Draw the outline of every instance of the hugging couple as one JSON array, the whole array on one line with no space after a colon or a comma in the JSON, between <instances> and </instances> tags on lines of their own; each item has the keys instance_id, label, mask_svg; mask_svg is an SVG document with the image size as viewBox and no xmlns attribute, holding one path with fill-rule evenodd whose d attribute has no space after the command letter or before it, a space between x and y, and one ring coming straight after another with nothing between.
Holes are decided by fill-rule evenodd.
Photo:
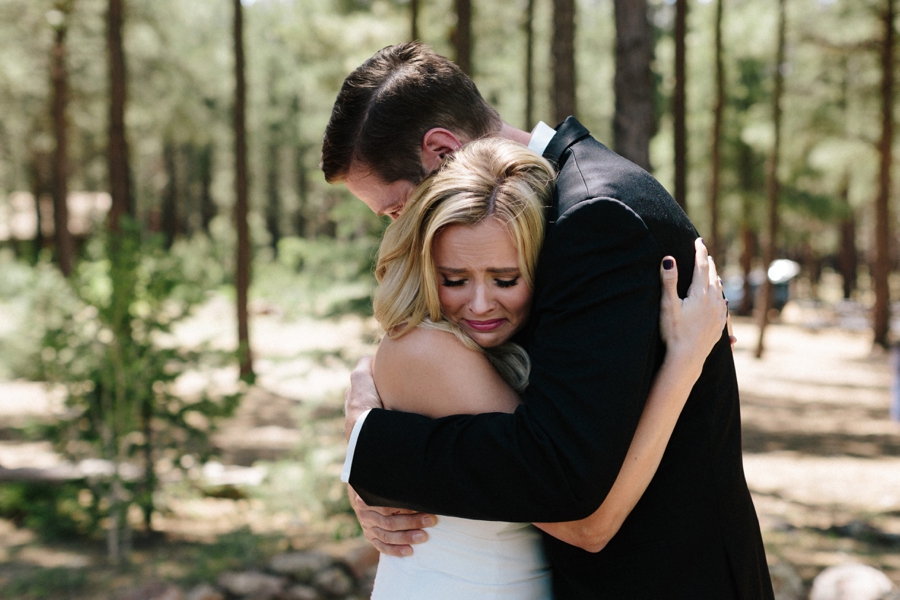
<instances>
[{"instance_id":1,"label":"hugging couple","mask_svg":"<svg viewBox=\"0 0 900 600\"><path fill-rule=\"evenodd\" d=\"M688 218L652 176L597 142L573 116L553 129L542 122L530 133L508 126L454 63L416 42L385 47L345 79L324 136L322 168L329 183L340 182L377 214L392 217L378 254L375 316L386 332L374 360L363 359L353 373L345 407L349 447L343 477L366 536L382 553L372 597L380 600L493 599L753 600L774 598L759 527L742 468L739 398L726 322L728 312L715 266Z\"/></svg>"}]
</instances>

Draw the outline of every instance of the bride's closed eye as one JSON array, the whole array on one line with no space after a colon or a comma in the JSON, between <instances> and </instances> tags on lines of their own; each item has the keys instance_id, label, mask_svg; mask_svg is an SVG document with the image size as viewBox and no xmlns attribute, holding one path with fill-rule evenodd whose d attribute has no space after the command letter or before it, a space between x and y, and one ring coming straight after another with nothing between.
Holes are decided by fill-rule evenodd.
<instances>
[{"instance_id":1,"label":"bride's closed eye","mask_svg":"<svg viewBox=\"0 0 900 600\"><path fill-rule=\"evenodd\" d=\"M468 280L464 279L450 279L445 276L444 275L441 285L445 287L460 287Z\"/></svg>"},{"instance_id":2,"label":"bride's closed eye","mask_svg":"<svg viewBox=\"0 0 900 600\"><path fill-rule=\"evenodd\" d=\"M495 281L498 287L503 288L507 288L514 287L518 282L520 278L519 276L515 277L516 278L506 280L502 279L496 279Z\"/></svg>"}]
</instances>

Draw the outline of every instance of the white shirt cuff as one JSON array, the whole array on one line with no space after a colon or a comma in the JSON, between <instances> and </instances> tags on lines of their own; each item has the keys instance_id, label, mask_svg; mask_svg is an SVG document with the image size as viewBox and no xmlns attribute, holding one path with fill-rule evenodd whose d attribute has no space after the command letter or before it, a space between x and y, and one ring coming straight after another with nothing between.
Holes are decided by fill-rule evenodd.
<instances>
[{"instance_id":1,"label":"white shirt cuff","mask_svg":"<svg viewBox=\"0 0 900 600\"><path fill-rule=\"evenodd\" d=\"M555 130L542 121L539 121L531 133L531 138L527 147L539 155L542 156L547 147L552 139L556 134L556 130Z\"/></svg>"},{"instance_id":2,"label":"white shirt cuff","mask_svg":"<svg viewBox=\"0 0 900 600\"><path fill-rule=\"evenodd\" d=\"M358 438L360 432L363 424L371 409L370 409L363 412L355 424L348 442L347 453L341 475L341 481L345 483L349 483L350 473L353 459Z\"/></svg>"}]
</instances>

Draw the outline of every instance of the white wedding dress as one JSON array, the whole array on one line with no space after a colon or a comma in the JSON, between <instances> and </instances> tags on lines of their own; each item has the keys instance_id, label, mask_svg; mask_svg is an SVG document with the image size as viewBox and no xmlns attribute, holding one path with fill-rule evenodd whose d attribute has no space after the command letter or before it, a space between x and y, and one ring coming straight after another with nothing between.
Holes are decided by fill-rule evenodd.
<instances>
[{"instance_id":1,"label":"white wedding dress","mask_svg":"<svg viewBox=\"0 0 900 600\"><path fill-rule=\"evenodd\" d=\"M539 531L530 524L481 521L439 516L437 525L428 529L428 541L414 547L413 555L408 557L396 557L381 555L371 600L455 600L466 599L491 600L548 600L552 597L549 566L543 553Z\"/></svg>"}]
</instances>

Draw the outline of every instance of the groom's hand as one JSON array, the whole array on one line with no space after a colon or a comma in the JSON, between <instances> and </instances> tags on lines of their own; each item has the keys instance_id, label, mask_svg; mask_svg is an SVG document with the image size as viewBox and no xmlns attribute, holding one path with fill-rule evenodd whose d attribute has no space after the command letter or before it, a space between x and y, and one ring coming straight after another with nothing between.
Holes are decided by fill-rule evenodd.
<instances>
[{"instance_id":1,"label":"groom's hand","mask_svg":"<svg viewBox=\"0 0 900 600\"><path fill-rule=\"evenodd\" d=\"M375 408L384 408L376 389L372 372L373 358L365 355L359 361L356 367L351 374L351 384L345 395L345 437L348 441L354 426L361 415L367 410Z\"/></svg>"},{"instance_id":2,"label":"groom's hand","mask_svg":"<svg viewBox=\"0 0 900 600\"><path fill-rule=\"evenodd\" d=\"M437 521L436 516L404 509L381 507L371 507L348 485L347 490L351 505L356 513L366 539L381 553L397 557L408 556L413 553L412 545L427 541L427 534L423 529L434 525Z\"/></svg>"}]
</instances>

